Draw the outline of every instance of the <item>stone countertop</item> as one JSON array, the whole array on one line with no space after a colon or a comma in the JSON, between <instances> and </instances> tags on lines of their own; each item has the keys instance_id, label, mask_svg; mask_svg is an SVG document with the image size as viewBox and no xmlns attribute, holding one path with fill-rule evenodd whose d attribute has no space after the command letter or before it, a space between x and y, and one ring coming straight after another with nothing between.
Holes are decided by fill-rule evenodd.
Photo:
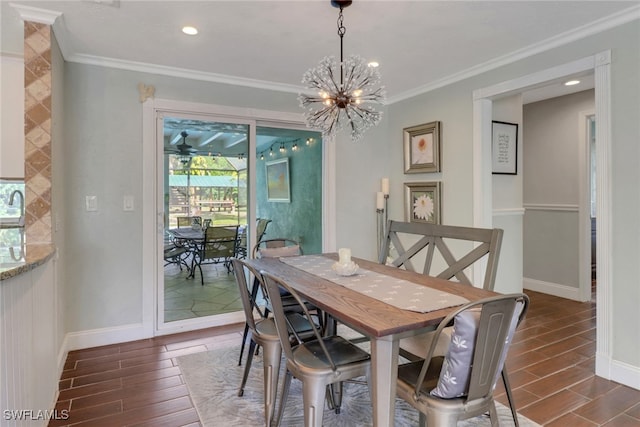
<instances>
[{"instance_id":1,"label":"stone countertop","mask_svg":"<svg viewBox=\"0 0 640 427\"><path fill-rule=\"evenodd\" d=\"M54 244L26 244L23 246L0 248L0 281L12 278L28 271L32 270L48 261L54 254L56 250Z\"/></svg>"}]
</instances>

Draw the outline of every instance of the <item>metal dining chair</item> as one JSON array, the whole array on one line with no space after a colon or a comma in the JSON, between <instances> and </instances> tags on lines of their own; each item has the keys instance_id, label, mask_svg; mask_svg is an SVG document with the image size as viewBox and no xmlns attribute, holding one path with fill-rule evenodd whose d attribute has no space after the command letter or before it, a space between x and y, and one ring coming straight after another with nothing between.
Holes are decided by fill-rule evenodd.
<instances>
[{"instance_id":1,"label":"metal dining chair","mask_svg":"<svg viewBox=\"0 0 640 427\"><path fill-rule=\"evenodd\" d=\"M525 294L517 293L493 297L465 304L451 313L442 321L434 332L435 336L428 348L425 359L400 365L398 369L397 388L397 396L403 399L420 412L420 426L455 427L458 421L481 415L488 411L494 427L499 425L493 394L496 383L503 369L504 362L515 330L524 317L528 308L529 299ZM454 331L450 339L449 350L445 356L435 356L437 341L445 329L453 323Z\"/></svg>"},{"instance_id":2,"label":"metal dining chair","mask_svg":"<svg viewBox=\"0 0 640 427\"><path fill-rule=\"evenodd\" d=\"M298 242L285 238L275 238L256 243L252 250L252 257L268 257L273 258L277 257L302 255L302 249ZM262 287L262 294L266 299L266 289L258 276L255 276L254 283L251 290L251 296L254 300L257 296ZM238 364L241 365L249 326L245 325ZM285 306L297 306L297 304L289 302L285 302ZM268 305L265 308L265 318L268 314L270 309Z\"/></svg>"},{"instance_id":3,"label":"metal dining chair","mask_svg":"<svg viewBox=\"0 0 640 427\"><path fill-rule=\"evenodd\" d=\"M263 347L264 395L265 426L270 426L274 411L281 358L281 347L274 320L273 318L268 318L250 295L247 283L247 271L257 277L261 274L240 259L235 258L232 260L234 274L236 279L250 337L250 343L241 384L237 396L243 396L245 387L251 367L253 358L258 348ZM303 316L298 313L288 313L286 317L288 323L297 334L302 337L310 337L312 333L312 327ZM259 316L257 321L254 316L257 311Z\"/></svg>"},{"instance_id":4,"label":"metal dining chair","mask_svg":"<svg viewBox=\"0 0 640 427\"><path fill-rule=\"evenodd\" d=\"M277 330L286 359L286 375L283 383L278 413L274 423L276 427L280 425L292 378L296 378L302 382L305 427L322 427L325 398L329 401L331 408L339 412L340 402L332 399L342 397L342 382L364 376L370 386L370 354L338 335L324 336L318 326L313 323L313 319L305 303L291 287L282 279L268 273L263 273L263 277L272 306ZM293 335L298 345L292 345L290 339L292 331L283 307L280 288L284 288L297 302L302 312L313 326L314 340L305 342L294 331ZM330 392L335 384L340 388L335 394Z\"/></svg>"}]
</instances>

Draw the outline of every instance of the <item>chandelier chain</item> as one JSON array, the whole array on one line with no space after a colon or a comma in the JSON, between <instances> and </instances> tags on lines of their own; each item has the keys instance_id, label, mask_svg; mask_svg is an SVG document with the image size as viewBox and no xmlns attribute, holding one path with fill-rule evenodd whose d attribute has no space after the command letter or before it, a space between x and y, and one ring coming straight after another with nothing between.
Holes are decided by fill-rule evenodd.
<instances>
[{"instance_id":1,"label":"chandelier chain","mask_svg":"<svg viewBox=\"0 0 640 427\"><path fill-rule=\"evenodd\" d=\"M337 22L338 26L338 34L340 38L340 84L342 89L344 77L343 64L344 60L343 55L343 39L346 32L346 28L343 23L344 20L343 15L343 8L341 5Z\"/></svg>"}]
</instances>

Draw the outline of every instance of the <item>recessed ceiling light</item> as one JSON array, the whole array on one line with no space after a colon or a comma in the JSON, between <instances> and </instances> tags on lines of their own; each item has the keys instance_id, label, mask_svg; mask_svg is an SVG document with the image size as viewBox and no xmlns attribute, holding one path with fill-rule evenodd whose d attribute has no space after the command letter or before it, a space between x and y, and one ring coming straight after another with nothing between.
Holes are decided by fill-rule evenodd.
<instances>
[{"instance_id":1,"label":"recessed ceiling light","mask_svg":"<svg viewBox=\"0 0 640 427\"><path fill-rule=\"evenodd\" d=\"M379 63L375 61L372 61L367 64L370 67L375 68L379 66Z\"/></svg>"},{"instance_id":2,"label":"recessed ceiling light","mask_svg":"<svg viewBox=\"0 0 640 427\"><path fill-rule=\"evenodd\" d=\"M571 80L564 83L565 86L571 86L579 84L581 82L578 80Z\"/></svg>"},{"instance_id":3,"label":"recessed ceiling light","mask_svg":"<svg viewBox=\"0 0 640 427\"><path fill-rule=\"evenodd\" d=\"M190 35L194 35L198 34L198 29L192 26L186 26L182 28L182 32L185 34Z\"/></svg>"}]
</instances>

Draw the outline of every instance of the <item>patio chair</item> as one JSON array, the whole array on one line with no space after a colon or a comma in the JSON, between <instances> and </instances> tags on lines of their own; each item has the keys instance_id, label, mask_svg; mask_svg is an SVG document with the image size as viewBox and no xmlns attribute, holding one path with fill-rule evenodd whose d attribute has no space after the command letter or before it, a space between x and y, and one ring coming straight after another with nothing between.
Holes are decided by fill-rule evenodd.
<instances>
[{"instance_id":1,"label":"patio chair","mask_svg":"<svg viewBox=\"0 0 640 427\"><path fill-rule=\"evenodd\" d=\"M235 256L235 249L237 241L238 225L231 226L218 226L208 227L204 233L204 240L201 246L199 246L195 252L194 261L192 268L193 274L195 277L195 266L200 272L202 285L204 285L203 275L201 266L204 264L223 264L229 274L232 269L231 259Z\"/></svg>"},{"instance_id":2,"label":"patio chair","mask_svg":"<svg viewBox=\"0 0 640 427\"><path fill-rule=\"evenodd\" d=\"M270 239L266 239L258 242L252 249L252 258L260 258L264 257L277 258L285 256L296 256L303 255L303 251L301 246L297 241L286 238L274 238Z\"/></svg>"},{"instance_id":3,"label":"patio chair","mask_svg":"<svg viewBox=\"0 0 640 427\"><path fill-rule=\"evenodd\" d=\"M420 426L455 427L458 421L478 416L489 411L492 426L499 426L493 394L497 380L503 370L504 362L515 330L524 317L528 308L529 300L525 294L518 293L493 297L465 304L450 314L439 324L424 359L400 365L398 369L397 388L397 396L403 399L420 412ZM439 339L444 329L453 324L454 331L451 337L448 351L445 356L438 356L434 354Z\"/></svg>"},{"instance_id":4,"label":"patio chair","mask_svg":"<svg viewBox=\"0 0 640 427\"><path fill-rule=\"evenodd\" d=\"M198 225L202 224L202 218L199 216L186 216L182 217L177 217L177 226L178 228L187 227L191 227L195 224L199 224Z\"/></svg>"},{"instance_id":5,"label":"patio chair","mask_svg":"<svg viewBox=\"0 0 640 427\"><path fill-rule=\"evenodd\" d=\"M186 261L189 256L189 252L187 248L178 246L173 243L164 243L164 257L165 267L169 265L178 265L182 272L182 264L189 270L190 268Z\"/></svg>"},{"instance_id":6,"label":"patio chair","mask_svg":"<svg viewBox=\"0 0 640 427\"><path fill-rule=\"evenodd\" d=\"M236 251L236 258L246 258L247 254L247 226L241 228L239 232L238 243ZM266 229L271 220L267 219L262 219L258 218L256 224L256 228L257 242L260 242L266 232Z\"/></svg>"},{"instance_id":7,"label":"patio chair","mask_svg":"<svg viewBox=\"0 0 640 427\"><path fill-rule=\"evenodd\" d=\"M325 398L329 401L330 407L339 412L340 402L333 399L342 397L342 382L358 377L365 376L370 385L370 354L338 335L324 336L319 327L315 325L305 303L289 285L282 279L268 273L262 273L272 307L277 331L286 359L286 376L283 383L278 414L273 423L276 427L280 425L292 378L292 376L303 382L304 426L322 427ZM313 327L315 340L304 342L292 329L288 323L279 289L284 288L296 301L301 311ZM298 345L292 345L290 339L292 333ZM334 385L341 389L334 394Z\"/></svg>"},{"instance_id":8,"label":"patio chair","mask_svg":"<svg viewBox=\"0 0 640 427\"><path fill-rule=\"evenodd\" d=\"M190 272L190 267L186 260L190 257L190 252L189 248L184 246L181 241L176 241L171 234L165 231L163 258L165 263L164 267L171 265L177 265L181 272L183 264Z\"/></svg>"}]
</instances>

